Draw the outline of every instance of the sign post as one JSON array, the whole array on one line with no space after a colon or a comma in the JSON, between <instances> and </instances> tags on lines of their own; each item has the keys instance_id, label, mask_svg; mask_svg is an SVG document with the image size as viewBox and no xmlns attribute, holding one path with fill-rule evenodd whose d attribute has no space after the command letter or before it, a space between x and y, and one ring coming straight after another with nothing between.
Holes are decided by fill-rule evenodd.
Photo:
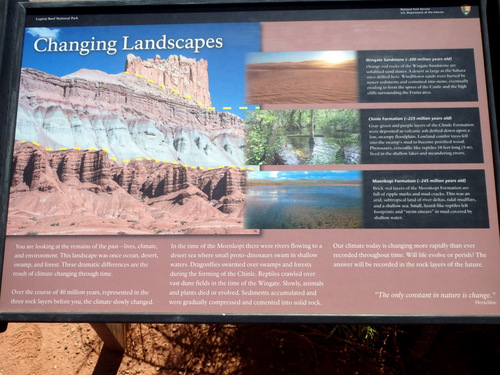
<instances>
[{"instance_id":1,"label":"sign post","mask_svg":"<svg viewBox=\"0 0 500 375\"><path fill-rule=\"evenodd\" d=\"M112 351L119 352L124 352L126 347L126 324L122 323L91 323L92 327L103 341L105 347Z\"/></svg>"}]
</instances>

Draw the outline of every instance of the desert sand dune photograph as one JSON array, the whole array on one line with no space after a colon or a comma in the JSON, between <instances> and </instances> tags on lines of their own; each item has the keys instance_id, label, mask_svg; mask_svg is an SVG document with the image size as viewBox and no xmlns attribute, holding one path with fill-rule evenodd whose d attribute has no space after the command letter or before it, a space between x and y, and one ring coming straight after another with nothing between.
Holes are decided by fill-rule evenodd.
<instances>
[{"instance_id":1,"label":"desert sand dune photograph","mask_svg":"<svg viewBox=\"0 0 500 375\"><path fill-rule=\"evenodd\" d=\"M250 54L246 67L246 103L251 104L316 104L357 102L358 98L357 62L353 51L341 52L328 51L324 52L279 52Z\"/></svg>"}]
</instances>

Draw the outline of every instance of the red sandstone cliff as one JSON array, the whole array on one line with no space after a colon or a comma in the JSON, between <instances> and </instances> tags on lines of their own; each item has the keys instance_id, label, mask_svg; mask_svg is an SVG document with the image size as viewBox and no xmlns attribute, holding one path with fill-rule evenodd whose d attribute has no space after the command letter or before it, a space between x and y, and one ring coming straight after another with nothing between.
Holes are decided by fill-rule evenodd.
<instances>
[{"instance_id":1,"label":"red sandstone cliff","mask_svg":"<svg viewBox=\"0 0 500 375\"><path fill-rule=\"evenodd\" d=\"M191 58L187 58L183 56L171 55L166 59L162 60L158 54L154 59L143 60L129 53L127 57L125 65L125 71L131 74L138 74L157 83L165 86L170 89L178 90L182 95L188 95L201 102L207 107L211 106L211 100L209 90L208 63L205 59L198 60Z\"/></svg>"},{"instance_id":2,"label":"red sandstone cliff","mask_svg":"<svg viewBox=\"0 0 500 375\"><path fill-rule=\"evenodd\" d=\"M106 152L77 150L49 151L29 143L16 142L15 149L8 222L8 234L108 234L197 234L256 233L243 229L243 217L245 172L234 168L224 168L208 170L195 169L176 164L142 160L123 165L110 160Z\"/></svg>"},{"instance_id":3,"label":"red sandstone cliff","mask_svg":"<svg viewBox=\"0 0 500 375\"><path fill-rule=\"evenodd\" d=\"M106 149L110 155L120 161L138 158L149 158L173 161L194 166L214 167L235 165L240 167L244 161L244 121L235 115L208 109L206 105L210 100L206 62L174 56L166 60L145 60L129 56L128 67L131 72L142 72L144 79L132 74L111 75L103 72L83 69L61 78L28 68L22 70L16 139L35 142L52 149L79 147L83 149ZM159 86L157 79L169 85L167 78L180 92ZM194 98L190 99L181 93L188 93ZM199 105L198 101L205 101L204 106ZM152 77L153 82L148 81L145 77Z\"/></svg>"}]
</instances>

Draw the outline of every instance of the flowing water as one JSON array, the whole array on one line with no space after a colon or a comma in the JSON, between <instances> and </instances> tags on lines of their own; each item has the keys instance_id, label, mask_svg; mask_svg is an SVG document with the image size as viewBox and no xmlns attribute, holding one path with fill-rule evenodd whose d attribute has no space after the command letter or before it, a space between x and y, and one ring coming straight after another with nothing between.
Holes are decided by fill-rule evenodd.
<instances>
[{"instance_id":1,"label":"flowing water","mask_svg":"<svg viewBox=\"0 0 500 375\"><path fill-rule=\"evenodd\" d=\"M285 165L311 165L318 164L322 165L327 164L339 164L336 160L336 155L340 148L338 141L338 138L318 136L314 137L314 142L310 144L310 138L306 135L287 135L284 146L279 150L279 154ZM342 155L343 163L356 163L356 160L350 161L346 161L346 155ZM353 149L352 145L348 147L348 149ZM343 137L346 135L339 135L339 137ZM360 147L354 146L356 148Z\"/></svg>"},{"instance_id":2,"label":"flowing water","mask_svg":"<svg viewBox=\"0 0 500 375\"><path fill-rule=\"evenodd\" d=\"M336 154L339 149L339 145L335 143L333 138L319 137L314 137L314 144L310 144L308 136L298 136L294 137L287 137L285 146L280 151L280 155L286 165L319 164L333 164Z\"/></svg>"}]
</instances>

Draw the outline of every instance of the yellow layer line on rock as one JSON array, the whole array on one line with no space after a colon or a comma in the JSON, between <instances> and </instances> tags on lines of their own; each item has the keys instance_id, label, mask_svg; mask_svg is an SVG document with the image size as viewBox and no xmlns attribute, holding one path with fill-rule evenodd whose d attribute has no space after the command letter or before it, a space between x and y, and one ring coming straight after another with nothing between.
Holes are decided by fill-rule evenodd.
<instances>
[{"instance_id":1,"label":"yellow layer line on rock","mask_svg":"<svg viewBox=\"0 0 500 375\"><path fill-rule=\"evenodd\" d=\"M206 107L205 106L203 102L197 100L197 104L210 110L216 110L216 108L212 106ZM144 76L137 73L134 76L145 79L149 82L153 83L157 83L155 81L149 78L145 78ZM250 108L247 106L242 106L238 107L241 110L247 110ZM232 110L233 108L229 106L225 107L222 107L222 110ZM164 85L159 83L156 84L163 89L167 89L168 88ZM181 94L179 90L175 89L171 89L171 91L177 94ZM184 94L184 98L185 97L189 99L193 99L193 97L192 96L188 94ZM123 72L128 75L130 75L131 74L127 71ZM260 110L260 107L255 107L256 110Z\"/></svg>"},{"instance_id":2,"label":"yellow layer line on rock","mask_svg":"<svg viewBox=\"0 0 500 375\"><path fill-rule=\"evenodd\" d=\"M187 164L182 164L183 167L187 168L204 170L206 169L211 170L229 168L234 169L247 170L253 170L253 167L238 167L233 165L227 166L212 167L196 166L191 166ZM176 165L180 164L179 162L166 160L154 159L149 157L145 158L138 157L133 160L138 161L142 161L144 160L149 161L153 161L159 163L164 163ZM42 147L39 143L32 141L21 140L20 143L31 143L36 146ZM56 151L65 151L69 150L69 148L61 147ZM89 151L97 151L98 149L94 147L91 147L86 150ZM122 159L122 163L129 163L132 159ZM109 156L112 161L119 161L116 157ZM73 147L72 150L82 150L82 147ZM48 148L43 148L47 151L54 151L54 149L46 147ZM103 148L101 150L109 154L109 150Z\"/></svg>"}]
</instances>

